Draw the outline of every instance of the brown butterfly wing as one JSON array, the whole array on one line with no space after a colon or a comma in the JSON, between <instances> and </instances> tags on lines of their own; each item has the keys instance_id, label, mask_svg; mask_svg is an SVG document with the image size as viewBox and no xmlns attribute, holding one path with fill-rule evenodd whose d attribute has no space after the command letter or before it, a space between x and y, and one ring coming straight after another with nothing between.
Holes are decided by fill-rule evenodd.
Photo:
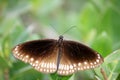
<instances>
[{"instance_id":1,"label":"brown butterfly wing","mask_svg":"<svg viewBox=\"0 0 120 80\"><path fill-rule=\"evenodd\" d=\"M45 39L47 40L37 40L28 42L18 45L13 49L13 53L15 57L27 63L29 63L37 70L41 72L48 73L54 73L56 71L57 67L57 52L58 54L57 40L49 39Z\"/></svg>"},{"instance_id":2,"label":"brown butterfly wing","mask_svg":"<svg viewBox=\"0 0 120 80\"><path fill-rule=\"evenodd\" d=\"M68 75L73 73L79 70L84 70L97 67L103 62L103 58L98 53L94 51L90 48L80 43L73 41L68 41L64 40L63 43L63 48L62 48L63 50L60 63L58 71L58 74L63 75Z\"/></svg>"}]
</instances>

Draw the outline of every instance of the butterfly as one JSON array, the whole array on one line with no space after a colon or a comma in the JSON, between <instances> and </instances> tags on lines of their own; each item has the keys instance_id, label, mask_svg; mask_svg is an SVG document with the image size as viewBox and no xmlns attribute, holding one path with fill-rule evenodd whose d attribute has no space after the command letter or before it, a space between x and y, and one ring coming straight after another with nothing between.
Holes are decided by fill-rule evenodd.
<instances>
[{"instance_id":1,"label":"butterfly","mask_svg":"<svg viewBox=\"0 0 120 80\"><path fill-rule=\"evenodd\" d=\"M59 40L51 39L35 40L26 42L18 45L14 47L12 51L14 56L18 59L30 64L31 65L38 71L44 73L55 73L55 72L59 75L69 75L74 73L80 70L84 70L91 69L95 68L101 65L104 61L104 60L101 55L92 49L85 45L75 41L65 40L63 40L63 36L59 36Z\"/></svg>"}]
</instances>

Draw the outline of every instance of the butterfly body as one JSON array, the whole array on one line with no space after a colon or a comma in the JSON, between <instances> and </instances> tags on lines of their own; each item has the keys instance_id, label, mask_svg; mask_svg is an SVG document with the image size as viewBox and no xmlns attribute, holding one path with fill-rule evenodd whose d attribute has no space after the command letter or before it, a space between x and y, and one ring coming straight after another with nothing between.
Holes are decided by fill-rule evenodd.
<instances>
[{"instance_id":1,"label":"butterfly body","mask_svg":"<svg viewBox=\"0 0 120 80\"><path fill-rule=\"evenodd\" d=\"M103 63L103 59L100 54L99 54L95 51L88 47L80 43L74 41L64 40L63 41L63 36L60 36L58 40L51 39L37 40L26 42L22 44L17 45L14 49L13 47L13 53L15 57L25 62L30 64L37 70L44 73L55 73L55 72L60 75L69 75L77 71L82 70L91 69L97 67L101 64Z\"/></svg>"}]
</instances>

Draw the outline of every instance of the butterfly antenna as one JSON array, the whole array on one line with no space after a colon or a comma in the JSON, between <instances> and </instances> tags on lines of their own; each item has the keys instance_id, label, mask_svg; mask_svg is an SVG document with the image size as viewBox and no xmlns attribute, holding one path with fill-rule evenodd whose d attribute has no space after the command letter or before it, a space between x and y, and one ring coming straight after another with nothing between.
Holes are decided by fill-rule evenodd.
<instances>
[{"instance_id":1,"label":"butterfly antenna","mask_svg":"<svg viewBox=\"0 0 120 80\"><path fill-rule=\"evenodd\" d=\"M73 28L77 27L76 26L72 26L64 32L62 32L64 33L60 35L63 35L69 31Z\"/></svg>"},{"instance_id":2,"label":"butterfly antenna","mask_svg":"<svg viewBox=\"0 0 120 80\"><path fill-rule=\"evenodd\" d=\"M59 33L55 27L51 24L50 25L53 29L56 33L57 32L58 35Z\"/></svg>"},{"instance_id":3,"label":"butterfly antenna","mask_svg":"<svg viewBox=\"0 0 120 80\"><path fill-rule=\"evenodd\" d=\"M64 32L62 32L64 33L60 35L63 35L69 31L73 28L77 27L76 26L72 26ZM59 34L56 29L51 23L50 25L54 30L56 32Z\"/></svg>"}]
</instances>

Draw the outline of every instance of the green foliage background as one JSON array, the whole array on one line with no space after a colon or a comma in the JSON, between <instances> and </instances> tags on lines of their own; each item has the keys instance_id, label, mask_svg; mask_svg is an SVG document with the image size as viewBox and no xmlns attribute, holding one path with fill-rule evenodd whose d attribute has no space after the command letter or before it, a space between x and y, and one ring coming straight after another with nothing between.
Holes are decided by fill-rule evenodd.
<instances>
[{"instance_id":1,"label":"green foliage background","mask_svg":"<svg viewBox=\"0 0 120 80\"><path fill-rule=\"evenodd\" d=\"M92 48L97 51L103 56L105 61L104 62L101 66L104 70L107 75L108 79L109 80L120 80L120 47L120 0L0 0L0 80L54 80L58 78L59 76L55 74L49 75L51 74L45 74L38 72L35 70L30 66L14 58L12 54L11 50L14 46L18 44L26 41L31 40L46 38L53 38L58 39L59 35L61 35L62 34L72 26L77 26L64 34L64 39L76 40L77 41L84 43L88 45ZM60 80L104 80L102 75L100 72L100 68L97 68L93 70L80 71L70 76L68 76L60 77Z\"/></svg>"}]
</instances>

